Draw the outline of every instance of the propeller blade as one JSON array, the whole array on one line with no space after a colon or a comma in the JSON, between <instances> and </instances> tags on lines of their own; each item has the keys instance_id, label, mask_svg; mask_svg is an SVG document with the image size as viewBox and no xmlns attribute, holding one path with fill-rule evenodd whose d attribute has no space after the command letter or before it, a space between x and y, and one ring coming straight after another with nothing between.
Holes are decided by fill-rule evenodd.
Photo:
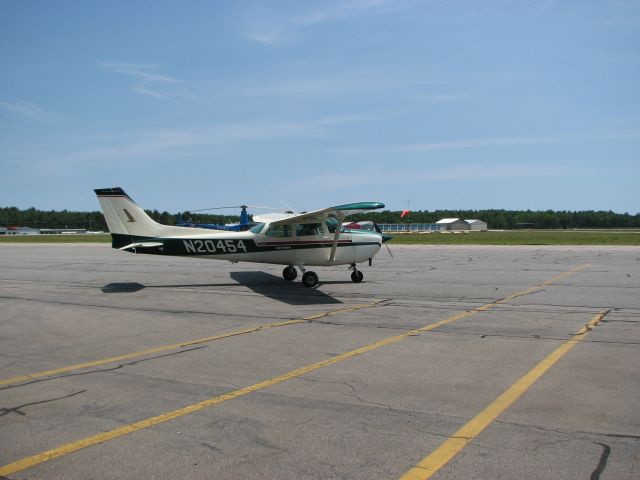
<instances>
[{"instance_id":1,"label":"propeller blade","mask_svg":"<svg viewBox=\"0 0 640 480\"><path fill-rule=\"evenodd\" d=\"M384 234L378 224L375 221L373 222L375 231L381 235L382 237L382 241L385 245L388 252L391 257L394 258L394 255L393 255L389 246L387 242L393 238L392 236Z\"/></svg>"}]
</instances>

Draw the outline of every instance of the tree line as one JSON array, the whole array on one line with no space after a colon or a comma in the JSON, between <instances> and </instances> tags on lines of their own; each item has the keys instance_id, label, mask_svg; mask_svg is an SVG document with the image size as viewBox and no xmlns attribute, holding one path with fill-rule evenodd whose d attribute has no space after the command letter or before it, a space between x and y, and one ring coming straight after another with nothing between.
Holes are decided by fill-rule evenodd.
<instances>
[{"instance_id":1,"label":"tree line","mask_svg":"<svg viewBox=\"0 0 640 480\"><path fill-rule=\"evenodd\" d=\"M616 213L612 211L558 211L548 210L544 211L520 210L438 210L434 211L411 211L408 216L400 219L400 212L385 211L359 216L358 220L372 220L378 223L434 223L439 220L445 218L477 219L486 222L490 229L510 229L525 228L548 229L601 228L640 228L640 214Z\"/></svg>"},{"instance_id":2,"label":"tree line","mask_svg":"<svg viewBox=\"0 0 640 480\"><path fill-rule=\"evenodd\" d=\"M434 223L443 218L479 219L487 223L490 229L507 229L526 228L549 229L598 228L640 228L640 214L617 213L610 211L566 211L470 210L438 210L434 211L412 211L401 220L399 211L389 211L375 212L349 217L353 221L372 220L378 223ZM88 230L108 230L101 211L84 212L64 210L60 211L45 211L32 208L22 210L15 207L0 207L0 226L20 226L38 228L84 228ZM166 211L146 210L147 214L160 223L172 225L190 220L194 223L234 223L239 221L239 216L230 215L192 214L188 212L170 213Z\"/></svg>"},{"instance_id":3,"label":"tree line","mask_svg":"<svg viewBox=\"0 0 640 480\"><path fill-rule=\"evenodd\" d=\"M11 226L41 228L55 228L86 229L90 231L107 231L107 226L102 212L98 211L85 212L64 210L60 211L45 211L32 208L22 210L15 207L0 207L0 226ZM192 214L188 212L182 212L173 214L166 211L160 212L156 210L144 210L147 214L157 222L170 225L174 225L180 222L205 223L230 223L239 222L239 216L231 216L200 214Z\"/></svg>"}]
</instances>

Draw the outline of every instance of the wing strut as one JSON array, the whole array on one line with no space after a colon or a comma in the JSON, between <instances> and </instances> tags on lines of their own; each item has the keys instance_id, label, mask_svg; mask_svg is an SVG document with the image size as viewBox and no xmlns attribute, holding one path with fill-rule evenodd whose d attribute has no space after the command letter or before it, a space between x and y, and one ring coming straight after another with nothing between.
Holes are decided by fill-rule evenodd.
<instances>
[{"instance_id":1,"label":"wing strut","mask_svg":"<svg viewBox=\"0 0 640 480\"><path fill-rule=\"evenodd\" d=\"M343 220L345 218L341 217L340 217L337 224L333 241L329 258L329 261L335 261L335 257L337 245L339 240L339 236L341 232Z\"/></svg>"}]
</instances>

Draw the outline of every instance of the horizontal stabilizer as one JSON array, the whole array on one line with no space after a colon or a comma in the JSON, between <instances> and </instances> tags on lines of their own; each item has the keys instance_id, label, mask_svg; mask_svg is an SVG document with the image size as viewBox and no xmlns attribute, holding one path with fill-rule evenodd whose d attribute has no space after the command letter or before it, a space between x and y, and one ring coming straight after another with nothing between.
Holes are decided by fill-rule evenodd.
<instances>
[{"instance_id":1,"label":"horizontal stabilizer","mask_svg":"<svg viewBox=\"0 0 640 480\"><path fill-rule=\"evenodd\" d=\"M149 248L162 247L164 243L158 242L140 242L138 243L132 243L128 245L118 248L121 250L125 250L133 248Z\"/></svg>"}]
</instances>

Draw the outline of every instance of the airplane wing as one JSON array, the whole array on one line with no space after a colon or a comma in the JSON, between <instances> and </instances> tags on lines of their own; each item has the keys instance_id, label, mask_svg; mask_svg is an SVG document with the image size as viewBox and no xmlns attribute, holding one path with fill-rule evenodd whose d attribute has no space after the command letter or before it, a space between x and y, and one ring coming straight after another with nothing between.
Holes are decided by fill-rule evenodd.
<instances>
[{"instance_id":1,"label":"airplane wing","mask_svg":"<svg viewBox=\"0 0 640 480\"><path fill-rule=\"evenodd\" d=\"M356 203L346 204L291 216L290 217L270 222L270 224L275 226L280 225L286 225L295 223L306 222L314 220L322 221L327 217L334 217L338 219L341 224L346 216L378 209L386 207L383 203L377 202L358 202Z\"/></svg>"},{"instance_id":2,"label":"airplane wing","mask_svg":"<svg viewBox=\"0 0 640 480\"><path fill-rule=\"evenodd\" d=\"M385 204L378 202L358 202L356 203L346 204L327 208L315 211L292 216L288 218L271 222L270 225L285 225L303 222L317 221L323 223L327 217L334 217L337 221L334 237L329 257L329 261L335 261L336 250L344 219L350 215L366 212L380 208L384 208Z\"/></svg>"}]
</instances>

